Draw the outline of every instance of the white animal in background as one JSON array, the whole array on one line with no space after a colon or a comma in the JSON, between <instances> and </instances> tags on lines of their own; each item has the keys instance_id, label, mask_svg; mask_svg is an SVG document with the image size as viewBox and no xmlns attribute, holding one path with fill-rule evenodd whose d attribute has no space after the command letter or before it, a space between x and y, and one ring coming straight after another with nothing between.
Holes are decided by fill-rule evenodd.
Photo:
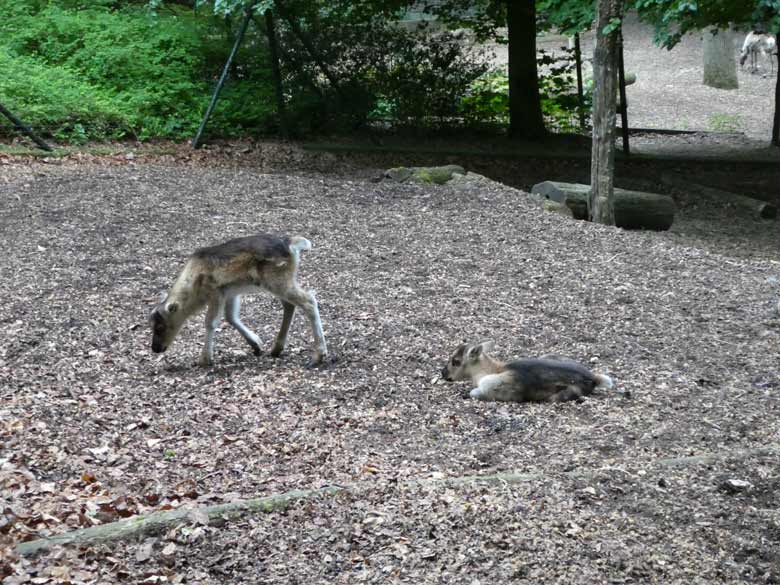
<instances>
[{"instance_id":1,"label":"white animal in background","mask_svg":"<svg viewBox=\"0 0 780 585\"><path fill-rule=\"evenodd\" d=\"M740 54L740 66L744 66L749 57L750 61L750 69L752 73L758 70L758 58L761 54L765 59L769 59L771 73L774 74L774 60L776 57L777 43L774 35L751 31L744 40Z\"/></svg>"}]
</instances>

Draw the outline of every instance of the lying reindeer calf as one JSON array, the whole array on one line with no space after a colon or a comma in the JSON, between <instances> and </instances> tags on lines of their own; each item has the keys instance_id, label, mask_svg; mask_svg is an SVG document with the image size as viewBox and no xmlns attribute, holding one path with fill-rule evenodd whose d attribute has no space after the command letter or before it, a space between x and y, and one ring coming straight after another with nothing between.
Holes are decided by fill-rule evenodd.
<instances>
[{"instance_id":1,"label":"lying reindeer calf","mask_svg":"<svg viewBox=\"0 0 780 585\"><path fill-rule=\"evenodd\" d=\"M597 388L611 389L614 385L612 379L605 375L594 374L580 364L570 360L558 358L523 359L506 363L490 357L487 352L493 344L489 342L475 345L460 345L442 371L443 378L448 381L457 381L470 379L477 387L470 391L471 398L486 401L504 401L527 402L533 401L560 402L577 399L590 394Z\"/></svg>"},{"instance_id":2,"label":"lying reindeer calf","mask_svg":"<svg viewBox=\"0 0 780 585\"><path fill-rule=\"evenodd\" d=\"M290 237L261 234L232 240L215 246L198 249L191 255L171 289L162 301L155 307L150 316L153 335L152 352L159 353L166 351L176 337L185 321L206 306L206 338L199 362L202 366L213 365L215 331L223 315L232 326L244 337L257 356L261 353L259 338L242 323L239 317L241 295L266 291L279 298L284 309L281 327L270 353L276 357L283 351L296 306L303 311L310 323L314 338L314 353L309 366L320 364L328 353L317 304L313 293L302 290L296 280L301 251L311 250L311 243L303 237Z\"/></svg>"}]
</instances>

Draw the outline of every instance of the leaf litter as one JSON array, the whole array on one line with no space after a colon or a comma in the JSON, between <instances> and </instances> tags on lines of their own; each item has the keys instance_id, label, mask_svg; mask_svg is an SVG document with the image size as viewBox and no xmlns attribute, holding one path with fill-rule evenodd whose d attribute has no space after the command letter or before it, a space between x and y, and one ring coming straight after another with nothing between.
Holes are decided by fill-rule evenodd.
<instances>
[{"instance_id":1,"label":"leaf litter","mask_svg":"<svg viewBox=\"0 0 780 585\"><path fill-rule=\"evenodd\" d=\"M377 172L353 168L342 158L293 158L300 167L285 171L210 155L70 158L46 163L5 158L0 168L3 315L0 319L0 489L0 574L7 583L322 583L655 582L659 583L776 582L780 579L780 503L777 455L754 449L780 443L780 405L777 224L685 205L668 233L626 232L546 214L518 190L479 177L441 187L368 181ZM237 334L223 325L218 336L215 368L195 366L204 328L194 318L167 354L151 354L145 314L194 248L257 230L304 235L315 244L302 260L301 280L317 292L334 362L322 370L303 370L312 338L298 315L283 358L254 357ZM494 338L501 358L561 353L610 374L632 398L606 392L579 403L556 405L479 403L463 399L464 386L443 384L437 374L453 347L466 340ZM20 558L11 547L21 542L180 506L194 507L186 522L163 533L109 544L59 548L38 558ZM211 523L197 507L299 489L358 484L361 491L302 501L285 511ZM270 347L282 314L275 301L259 295L245 299L243 318ZM418 480L509 472L542 474L542 479L523 483L434 487ZM723 459L685 466L658 466L659 459L721 453Z\"/></svg>"}]
</instances>

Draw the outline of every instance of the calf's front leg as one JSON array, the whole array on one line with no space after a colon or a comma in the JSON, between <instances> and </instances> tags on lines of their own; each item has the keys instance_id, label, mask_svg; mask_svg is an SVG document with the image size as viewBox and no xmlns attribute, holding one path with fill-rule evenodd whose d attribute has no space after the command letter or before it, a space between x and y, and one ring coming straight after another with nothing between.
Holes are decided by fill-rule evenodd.
<instances>
[{"instance_id":1,"label":"calf's front leg","mask_svg":"<svg viewBox=\"0 0 780 585\"><path fill-rule=\"evenodd\" d=\"M214 359L214 353L215 333L224 311L224 300L220 297L216 297L209 300L205 320L205 324L206 334L204 346L200 356L199 365L206 367L213 365Z\"/></svg>"}]
</instances>

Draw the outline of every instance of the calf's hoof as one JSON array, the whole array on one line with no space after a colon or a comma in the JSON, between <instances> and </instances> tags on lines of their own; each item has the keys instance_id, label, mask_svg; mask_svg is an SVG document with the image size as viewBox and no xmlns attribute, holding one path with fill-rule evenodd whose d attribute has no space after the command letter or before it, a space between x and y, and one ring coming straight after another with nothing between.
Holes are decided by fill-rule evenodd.
<instances>
[{"instance_id":1,"label":"calf's hoof","mask_svg":"<svg viewBox=\"0 0 780 585\"><path fill-rule=\"evenodd\" d=\"M311 358L304 368L308 369L314 369L319 367L325 364L328 357L327 353L324 355L317 355Z\"/></svg>"}]
</instances>

